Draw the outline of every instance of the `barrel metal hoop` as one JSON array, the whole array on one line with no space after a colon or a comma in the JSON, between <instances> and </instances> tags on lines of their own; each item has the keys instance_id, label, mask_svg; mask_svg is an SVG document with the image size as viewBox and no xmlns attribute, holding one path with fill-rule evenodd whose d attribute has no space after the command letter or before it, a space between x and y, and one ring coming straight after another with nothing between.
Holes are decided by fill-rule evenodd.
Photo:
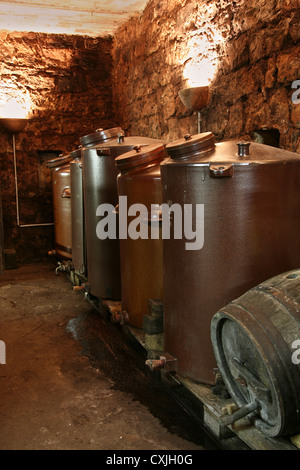
<instances>
[{"instance_id":1,"label":"barrel metal hoop","mask_svg":"<svg viewBox=\"0 0 300 470\"><path fill-rule=\"evenodd\" d=\"M261 284L258 288L258 290L262 290L264 293L272 295L273 297L277 299L279 303L283 305L289 312L297 322L300 322L300 304L290 299L285 293L285 292L277 288L273 287L269 285Z\"/></svg>"},{"instance_id":2,"label":"barrel metal hoop","mask_svg":"<svg viewBox=\"0 0 300 470\"><path fill-rule=\"evenodd\" d=\"M224 314L229 315L227 318L237 320L241 327L246 326L249 334L256 344L262 355L262 359L265 360L267 356L275 358L272 363L268 362L268 370L270 374L270 380L272 380L278 397L280 401L276 404L285 411L285 416L282 416L283 420L277 434L281 434L288 426L290 414L294 412L295 409L299 409L299 399L296 392L299 382L299 373L297 377L292 373L293 377L291 377L291 370L288 371L284 364L284 360L291 360L290 351L280 334L276 329L272 322L262 315L258 317L253 314L250 310L251 306L243 305L246 296L245 295L227 305ZM265 430L273 428L264 422L259 422ZM286 389L285 383L289 383L289 394ZM265 355L269 348L269 354ZM264 293L260 288L259 292Z\"/></svg>"},{"instance_id":3,"label":"barrel metal hoop","mask_svg":"<svg viewBox=\"0 0 300 470\"><path fill-rule=\"evenodd\" d=\"M239 299L239 303L234 302L229 306L235 305L248 314L257 324L269 340L269 347L272 347L276 356L272 355L272 357L277 357L277 361L272 361L273 369L273 380L275 380L279 391L284 384L286 379L289 384L290 393L288 398L284 391L284 385L280 393L280 395L287 405L291 405L293 399L294 405L283 408L297 411L297 416L296 420L299 422L300 399L298 391L300 388L300 378L299 367L293 366L291 359L291 351L281 333L272 322L271 319L264 315L260 308L261 304L258 301L255 307L255 314L253 314L251 306L247 301L247 293ZM298 323L300 318L299 310L296 303L291 300L281 291L267 284L262 284L252 289L248 292L258 292L275 300L284 307L288 314ZM265 349L266 343L261 341L260 343ZM286 427L290 418L287 416ZM291 364L291 367L287 368L286 364ZM258 335L258 330L255 334Z\"/></svg>"},{"instance_id":4,"label":"barrel metal hoop","mask_svg":"<svg viewBox=\"0 0 300 470\"><path fill-rule=\"evenodd\" d=\"M298 368L292 368L286 369L285 364L291 363L291 351L281 333L272 322L270 319L260 312L260 304L258 302L255 308L256 308L256 314L260 313L260 315L254 315L249 308L250 307L243 304L239 306L248 313L251 317L260 327L264 331L273 347L277 357L281 364L280 371L285 374L293 392L294 398L298 411L300 408L300 398L297 392L300 386L300 376ZM296 314L295 304L282 296L278 295L278 298L273 292L273 288L268 285L261 285L256 288L251 289L252 292L259 292L262 294L267 295L279 302L287 311L295 321L299 322L299 312L298 315L298 320L293 313ZM293 312L290 311L291 303L294 309ZM243 296L243 302L247 297Z\"/></svg>"}]
</instances>

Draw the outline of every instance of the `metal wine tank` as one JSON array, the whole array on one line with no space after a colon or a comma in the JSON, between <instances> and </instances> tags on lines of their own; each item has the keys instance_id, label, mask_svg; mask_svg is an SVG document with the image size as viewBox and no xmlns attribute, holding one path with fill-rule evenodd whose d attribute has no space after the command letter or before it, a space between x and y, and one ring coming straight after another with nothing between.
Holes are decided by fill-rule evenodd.
<instances>
[{"instance_id":1,"label":"metal wine tank","mask_svg":"<svg viewBox=\"0 0 300 470\"><path fill-rule=\"evenodd\" d=\"M121 275L122 309L127 313L128 323L142 329L144 315L148 314L148 305L149 299L156 299L161 300L163 296L163 275L162 244L159 212L162 201L162 194L160 168L160 164L166 157L165 145L161 144L155 144L143 148L139 147L116 158L116 166L120 172L117 179L119 199L119 225L123 224L122 229L125 237L120 237ZM127 210L135 204L142 204L146 212L140 215L139 238L131 238L129 228L131 223L137 216L127 216ZM121 197L125 197L125 203L121 205ZM125 213L121 214L121 207L124 207Z\"/></svg>"},{"instance_id":2,"label":"metal wine tank","mask_svg":"<svg viewBox=\"0 0 300 470\"><path fill-rule=\"evenodd\" d=\"M75 274L84 279L86 275L86 248L85 244L84 221L83 185L81 153L81 147L71 152L72 159L70 163L71 189L71 195L72 193L71 202L72 226L72 261Z\"/></svg>"},{"instance_id":3,"label":"metal wine tank","mask_svg":"<svg viewBox=\"0 0 300 470\"><path fill-rule=\"evenodd\" d=\"M117 178L118 171L115 164L115 158L120 155L131 150L136 146L143 146L162 142L155 139L135 136L125 137L123 130L117 127L105 130L101 129L92 134L79 138L82 145L83 180L84 196L85 227L87 254L87 264L89 292L98 298L121 299L120 260L119 238L114 239L108 238L101 240L97 237L96 228L101 218L96 215L97 208L102 204L109 204L116 207L118 203Z\"/></svg>"},{"instance_id":4,"label":"metal wine tank","mask_svg":"<svg viewBox=\"0 0 300 470\"><path fill-rule=\"evenodd\" d=\"M72 260L72 255L71 210L70 187L70 162L72 157L69 153L58 157L47 162L47 167L51 168L52 184L53 209L54 217L55 249L56 256L66 260Z\"/></svg>"},{"instance_id":5,"label":"metal wine tank","mask_svg":"<svg viewBox=\"0 0 300 470\"><path fill-rule=\"evenodd\" d=\"M190 245L191 236L179 239L172 237L175 215L171 220L171 238L163 240L164 260L164 343L166 352L177 359L178 373L198 382L211 384L215 383L214 369L216 364L210 337L210 325L213 315L225 305L262 281L282 272L296 268L300 265L300 191L300 156L291 152L261 144L230 141L215 144L213 134L209 132L183 138L165 146L170 158L161 164L163 202L169 205L178 203L183 210L186 204L193 204L193 228L199 243ZM204 221L195 218L196 204L204 210ZM188 225L189 216L183 222Z\"/></svg>"}]
</instances>

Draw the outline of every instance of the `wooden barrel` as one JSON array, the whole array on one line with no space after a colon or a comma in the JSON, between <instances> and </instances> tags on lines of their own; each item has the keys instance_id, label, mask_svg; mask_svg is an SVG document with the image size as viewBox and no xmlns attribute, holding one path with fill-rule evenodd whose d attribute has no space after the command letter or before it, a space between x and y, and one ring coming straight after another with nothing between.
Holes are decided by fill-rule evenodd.
<instances>
[{"instance_id":1,"label":"wooden barrel","mask_svg":"<svg viewBox=\"0 0 300 470\"><path fill-rule=\"evenodd\" d=\"M300 270L294 270L279 275L268 280L249 290L243 295L218 311L213 317L211 323L211 339L218 367L228 391L238 406L243 407L256 402L257 406L255 411L249 415L254 425L266 435L270 437L274 437L299 433L300 429Z\"/></svg>"}]
</instances>

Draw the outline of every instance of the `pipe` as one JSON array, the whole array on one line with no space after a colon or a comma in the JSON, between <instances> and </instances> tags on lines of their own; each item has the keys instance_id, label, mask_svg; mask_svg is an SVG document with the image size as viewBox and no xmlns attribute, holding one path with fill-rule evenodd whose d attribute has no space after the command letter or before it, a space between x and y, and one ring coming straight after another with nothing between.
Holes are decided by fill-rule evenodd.
<instances>
[{"instance_id":1,"label":"pipe","mask_svg":"<svg viewBox=\"0 0 300 470\"><path fill-rule=\"evenodd\" d=\"M55 223L50 223L30 224L20 224L19 205L18 184L17 170L16 159L15 137L15 134L13 134L13 155L14 167L15 185L16 205L16 214L17 226L22 228L25 227L49 226L53 226L54 224Z\"/></svg>"},{"instance_id":2,"label":"pipe","mask_svg":"<svg viewBox=\"0 0 300 470\"><path fill-rule=\"evenodd\" d=\"M201 132L201 113L199 112L197 113L198 117L198 134L202 133Z\"/></svg>"},{"instance_id":3,"label":"pipe","mask_svg":"<svg viewBox=\"0 0 300 470\"><path fill-rule=\"evenodd\" d=\"M247 404L242 407L237 411L235 411L232 415L228 415L221 417L221 421L223 425L228 426L234 423L238 420L246 416L259 408L259 403L255 400L252 402Z\"/></svg>"}]
</instances>

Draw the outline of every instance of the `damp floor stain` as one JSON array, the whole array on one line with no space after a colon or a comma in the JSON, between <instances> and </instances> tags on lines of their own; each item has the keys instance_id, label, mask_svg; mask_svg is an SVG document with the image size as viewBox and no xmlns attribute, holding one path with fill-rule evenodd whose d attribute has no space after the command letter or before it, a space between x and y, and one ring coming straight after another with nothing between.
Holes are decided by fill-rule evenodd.
<instances>
[{"instance_id":1,"label":"damp floor stain","mask_svg":"<svg viewBox=\"0 0 300 470\"><path fill-rule=\"evenodd\" d=\"M145 365L145 358L142 351L136 351L133 344L126 344L131 343L121 332L117 331L115 325L110 324L97 312L90 312L69 321L67 329L82 346L81 355L88 357L92 366L106 375L112 382L112 388L130 394L133 400L137 401L146 406L153 416L157 417L160 421L169 431L193 442L198 445L204 445L208 448L217 448L196 421L171 397L169 392L161 381Z\"/></svg>"},{"instance_id":2,"label":"damp floor stain","mask_svg":"<svg viewBox=\"0 0 300 470\"><path fill-rule=\"evenodd\" d=\"M145 365L143 354L130 343L116 326L108 322L84 298L81 293L75 292L65 273L55 274L55 266L51 262L32 265L8 271L0 279L0 339L6 343L6 364L0 364L0 450L189 450L218 449L216 444L172 396L167 389Z\"/></svg>"}]
</instances>

